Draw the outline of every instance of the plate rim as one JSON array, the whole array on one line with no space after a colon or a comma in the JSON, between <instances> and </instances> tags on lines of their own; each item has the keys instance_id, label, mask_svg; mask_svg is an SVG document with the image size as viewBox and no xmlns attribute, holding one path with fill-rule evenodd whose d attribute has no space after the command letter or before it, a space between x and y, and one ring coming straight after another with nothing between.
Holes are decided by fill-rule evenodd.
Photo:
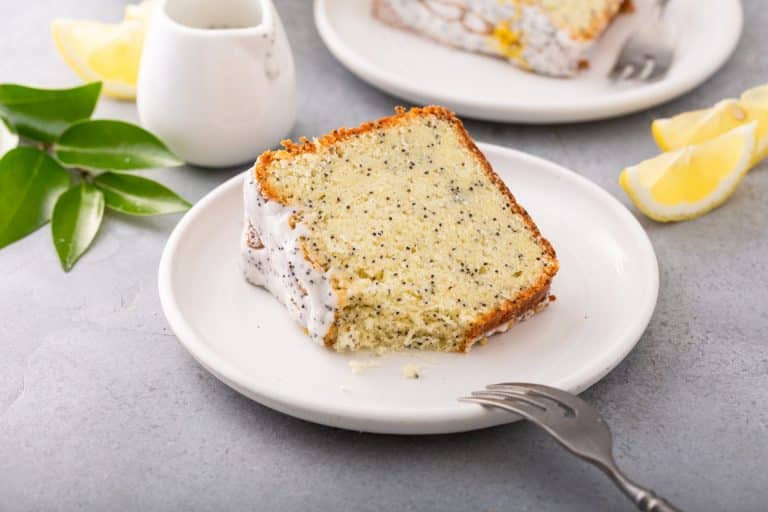
<instances>
[{"instance_id":1,"label":"plate rim","mask_svg":"<svg viewBox=\"0 0 768 512\"><path fill-rule=\"evenodd\" d=\"M173 272L175 256L184 235L194 224L197 217L204 214L208 206L242 182L243 173L239 173L216 187L195 204L182 218L171 233L161 255L158 273L158 288L162 310L179 343L205 368L230 387L261 404L289 415L312 422L350 430L392 434L436 434L474 430L517 421L512 417L469 404L449 407L438 407L415 410L395 410L355 406L350 408L320 405L315 401L261 385L259 381L240 371L211 349L185 318L173 292ZM493 144L478 143L478 147L487 155L495 153L545 168L550 172L587 190L617 215L640 247L644 249L643 260L648 262L650 283L648 301L636 316L633 324L625 328L623 342L612 345L613 350L607 351L569 379L558 382L557 386L577 394L599 381L625 359L641 338L651 319L658 300L659 282L658 262L650 239L635 216L617 199L597 184L569 169L552 161L517 150Z\"/></svg>"},{"instance_id":2,"label":"plate rim","mask_svg":"<svg viewBox=\"0 0 768 512\"><path fill-rule=\"evenodd\" d=\"M322 40L333 56L348 70L362 80L380 90L411 102L423 104L443 104L462 116L479 120L536 124L583 122L612 118L641 111L672 100L692 90L712 77L729 59L737 47L743 32L744 20L743 7L740 0L728 0L734 10L735 22L728 44L722 46L707 66L701 66L676 81L663 80L607 99L586 100L577 104L569 103L548 102L550 108L520 103L501 104L480 96L469 98L453 94L425 94L399 81L396 75L382 69L356 53L333 28L329 16L328 2L341 0L315 0L313 8L315 25Z\"/></svg>"}]
</instances>

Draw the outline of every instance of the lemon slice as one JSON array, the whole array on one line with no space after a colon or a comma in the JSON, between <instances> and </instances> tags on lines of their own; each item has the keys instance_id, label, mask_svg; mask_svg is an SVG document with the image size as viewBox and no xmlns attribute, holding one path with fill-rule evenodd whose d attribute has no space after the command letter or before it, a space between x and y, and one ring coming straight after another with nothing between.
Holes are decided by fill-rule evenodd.
<instances>
[{"instance_id":1,"label":"lemon slice","mask_svg":"<svg viewBox=\"0 0 768 512\"><path fill-rule=\"evenodd\" d=\"M739 100L733 99L723 100L711 108L683 113L671 118L655 120L652 125L652 133L659 147L665 151L671 151L713 139L735 128L754 121L758 122L755 148L752 160L753 165L768 156L768 86L763 86L746 92Z\"/></svg>"},{"instance_id":2,"label":"lemon slice","mask_svg":"<svg viewBox=\"0 0 768 512\"><path fill-rule=\"evenodd\" d=\"M753 163L756 163L764 158L768 157L768 85L763 85L749 90L742 94L740 101L743 106L759 123L757 130L757 138L756 157Z\"/></svg>"},{"instance_id":3,"label":"lemon slice","mask_svg":"<svg viewBox=\"0 0 768 512\"><path fill-rule=\"evenodd\" d=\"M768 84L762 86L756 87L745 92L741 95L741 100L747 107L761 109L763 110L768 109Z\"/></svg>"},{"instance_id":4,"label":"lemon slice","mask_svg":"<svg viewBox=\"0 0 768 512\"><path fill-rule=\"evenodd\" d=\"M719 206L729 198L750 167L755 144L757 122L753 121L706 142L663 154L622 171L619 182L636 206L650 218L663 222L684 220L698 217Z\"/></svg>"},{"instance_id":5,"label":"lemon slice","mask_svg":"<svg viewBox=\"0 0 768 512\"><path fill-rule=\"evenodd\" d=\"M136 87L141 56L147 27L156 4L155 0L150 0L141 4L126 6L125 19L122 23L112 24L82 20L57 20L52 23L52 34L56 47L67 64L85 81L103 81L102 91L110 96L122 99L135 99Z\"/></svg>"}]
</instances>

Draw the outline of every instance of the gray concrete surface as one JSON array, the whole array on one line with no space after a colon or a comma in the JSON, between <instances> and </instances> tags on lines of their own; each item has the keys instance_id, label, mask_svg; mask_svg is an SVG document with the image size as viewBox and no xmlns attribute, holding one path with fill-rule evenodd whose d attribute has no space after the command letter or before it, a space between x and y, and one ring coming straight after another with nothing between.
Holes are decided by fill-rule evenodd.
<instances>
[{"instance_id":1,"label":"gray concrete surface","mask_svg":"<svg viewBox=\"0 0 768 512\"><path fill-rule=\"evenodd\" d=\"M169 331L161 312L156 287L156 271L161 250L178 217L137 220L110 215L95 245L70 275L60 272L47 228L0 252L0 511L52 510L270 510L607 511L632 509L599 472L574 459L529 424L516 424L472 433L419 438L367 435L321 427L279 414L247 400L217 381L193 361ZM627 360L584 395L602 411L615 432L617 458L629 473L691 511L758 511L768 509L768 211L768 163L752 172L728 205L701 219L677 225L659 225L640 217L658 253L662 280L658 307L649 328ZM652 110L616 120L558 127L534 127L467 122L474 137L524 150L576 169L628 204L616 181L619 169L655 153L648 124L655 117L703 106L768 80L768 13L762 0L745 0L746 28L736 54L714 78L686 96ZM300 116L294 134L311 135L389 113L398 100L363 84L335 61L320 42L313 24L309 0L278 1L300 72ZM77 82L57 56L49 37L49 20L63 16L117 19L123 0L0 0L0 80L55 85ZM236 172L181 168L152 174L194 200ZM98 115L136 119L135 105L104 100Z\"/></svg>"}]
</instances>

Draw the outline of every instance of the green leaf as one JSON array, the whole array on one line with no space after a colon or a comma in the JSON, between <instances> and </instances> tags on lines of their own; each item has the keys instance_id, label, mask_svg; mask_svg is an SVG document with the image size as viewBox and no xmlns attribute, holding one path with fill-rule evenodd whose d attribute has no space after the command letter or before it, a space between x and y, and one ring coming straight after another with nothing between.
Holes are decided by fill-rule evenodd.
<instances>
[{"instance_id":1,"label":"green leaf","mask_svg":"<svg viewBox=\"0 0 768 512\"><path fill-rule=\"evenodd\" d=\"M107 207L130 215L153 215L173 213L185 211L190 207L190 203L185 200L169 189L157 182L141 177L130 175L107 172L96 177L93 184L104 193Z\"/></svg>"},{"instance_id":2,"label":"green leaf","mask_svg":"<svg viewBox=\"0 0 768 512\"><path fill-rule=\"evenodd\" d=\"M27 147L18 147L8 152L0 161L0 249L36 230L49 220L57 198L69 186L70 178L66 170L47 154L35 148Z\"/></svg>"},{"instance_id":3,"label":"green leaf","mask_svg":"<svg viewBox=\"0 0 768 512\"><path fill-rule=\"evenodd\" d=\"M82 182L70 188L60 196L56 203L51 221L53 240L56 249L62 266L65 271L69 271L80 257L88 248L97 234L102 221L105 203L103 193L91 184Z\"/></svg>"},{"instance_id":4,"label":"green leaf","mask_svg":"<svg viewBox=\"0 0 768 512\"><path fill-rule=\"evenodd\" d=\"M19 141L19 137L15 128L15 127L0 115L0 157L1 157L12 149L18 146Z\"/></svg>"},{"instance_id":5,"label":"green leaf","mask_svg":"<svg viewBox=\"0 0 768 512\"><path fill-rule=\"evenodd\" d=\"M64 163L92 169L104 169L117 171L134 170L182 165L183 161L173 154L157 137L140 127L123 121L107 120L90 120L75 124L64 132L55 146L56 155Z\"/></svg>"},{"instance_id":6,"label":"green leaf","mask_svg":"<svg viewBox=\"0 0 768 512\"><path fill-rule=\"evenodd\" d=\"M12 84L0 84L0 111L17 129L20 135L34 140L54 143L62 133L73 123L89 118L93 112L101 90L101 82L95 82L90 84L68 89L41 89Z\"/></svg>"}]
</instances>

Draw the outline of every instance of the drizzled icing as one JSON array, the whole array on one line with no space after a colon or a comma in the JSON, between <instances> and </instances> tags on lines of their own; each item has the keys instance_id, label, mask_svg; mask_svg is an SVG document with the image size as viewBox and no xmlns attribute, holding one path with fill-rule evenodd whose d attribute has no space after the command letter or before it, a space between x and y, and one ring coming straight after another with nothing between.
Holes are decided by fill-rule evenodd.
<instances>
[{"instance_id":1,"label":"drizzled icing","mask_svg":"<svg viewBox=\"0 0 768 512\"><path fill-rule=\"evenodd\" d=\"M436 0L387 0L386 5L397 18L397 23L425 34L445 44L483 53L504 56L524 67L546 75L571 77L577 73L580 61L587 57L589 43L573 39L568 31L558 28L540 6L488 0L464 0L459 2ZM516 34L515 41L510 47L505 47L494 37L494 28L506 26Z\"/></svg>"},{"instance_id":2,"label":"drizzled icing","mask_svg":"<svg viewBox=\"0 0 768 512\"><path fill-rule=\"evenodd\" d=\"M537 72L554 76L572 76L579 70L579 62L586 57L586 50L589 45L572 39L568 33L555 27L547 16L542 10L527 6L522 8L522 14L519 21L519 30L526 35L526 44L522 52L523 59Z\"/></svg>"},{"instance_id":3,"label":"drizzled icing","mask_svg":"<svg viewBox=\"0 0 768 512\"><path fill-rule=\"evenodd\" d=\"M244 179L244 196L245 212L244 233L242 239L243 269L246 280L252 284L266 288L283 304L298 323L305 327L313 340L321 344L334 321L337 299L328 274L313 267L304 257L300 242L308 233L307 227L298 222L291 229L290 220L296 209L270 200L264 196L253 172L249 171ZM255 246L252 228L259 240L261 247Z\"/></svg>"}]
</instances>

